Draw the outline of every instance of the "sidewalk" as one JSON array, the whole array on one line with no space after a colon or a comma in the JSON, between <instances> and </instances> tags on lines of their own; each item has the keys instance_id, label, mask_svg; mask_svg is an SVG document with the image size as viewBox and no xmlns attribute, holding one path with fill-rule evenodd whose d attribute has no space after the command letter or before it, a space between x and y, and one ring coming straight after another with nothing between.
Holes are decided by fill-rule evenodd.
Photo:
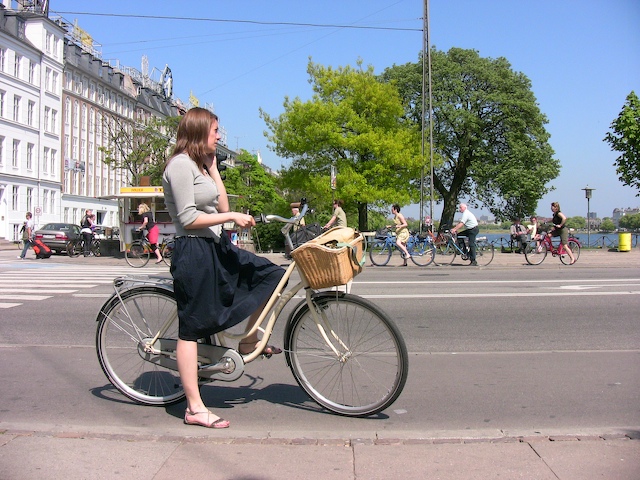
<instances>
[{"instance_id":1,"label":"sidewalk","mask_svg":"<svg viewBox=\"0 0 640 480\"><path fill-rule=\"evenodd\" d=\"M18 480L29 479L73 480L78 479L174 479L187 476L191 479L252 480L311 479L370 480L395 478L456 480L481 479L616 480L640 478L640 428L531 434L505 431L421 433L392 432L382 429L366 437L345 429L332 432L331 437L315 432L311 425L308 431L285 431L243 430L232 425L229 430L215 430L177 425L170 430L154 432L143 418L122 432L107 431L99 424L87 427L57 422L53 411L50 425L31 425L25 420L23 426L0 424L0 479ZM576 266L565 266L556 258L547 258L541 266L528 266L523 255L496 252L494 260L486 269L511 269L638 268L640 264L640 249L636 248L629 252L611 252L604 250L583 250ZM95 265L125 265L124 258L106 257L71 258L57 254L47 260L35 260L31 251L27 261ZM11 243L8 248L0 248L0 259L17 261L18 249ZM287 263L282 254L267 254L275 263ZM456 268L430 266L426 269ZM27 404L24 414L29 416Z\"/></svg>"},{"instance_id":2,"label":"sidewalk","mask_svg":"<svg viewBox=\"0 0 640 480\"><path fill-rule=\"evenodd\" d=\"M153 480L183 478L198 479L279 480L283 478L298 479L348 480L401 478L406 479L478 480L499 479L589 480L593 479L628 480L640 477L640 432L617 433L610 436L508 437L394 439L390 438L364 439L353 438L315 439L302 436L289 438L272 438L258 435L241 438L228 437L229 431L194 429L193 436L152 436L130 434L112 435L45 432L5 432L0 437L0 477L13 480L34 479L66 480L71 479L117 479Z\"/></svg>"}]
</instances>

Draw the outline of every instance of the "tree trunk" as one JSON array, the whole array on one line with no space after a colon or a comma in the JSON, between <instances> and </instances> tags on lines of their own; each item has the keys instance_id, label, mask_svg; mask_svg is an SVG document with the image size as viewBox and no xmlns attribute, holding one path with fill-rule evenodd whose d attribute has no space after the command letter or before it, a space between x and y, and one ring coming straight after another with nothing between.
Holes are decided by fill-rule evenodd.
<instances>
[{"instance_id":1,"label":"tree trunk","mask_svg":"<svg viewBox=\"0 0 640 480\"><path fill-rule=\"evenodd\" d=\"M368 231L368 204L364 203L358 202L358 230L362 232Z\"/></svg>"}]
</instances>

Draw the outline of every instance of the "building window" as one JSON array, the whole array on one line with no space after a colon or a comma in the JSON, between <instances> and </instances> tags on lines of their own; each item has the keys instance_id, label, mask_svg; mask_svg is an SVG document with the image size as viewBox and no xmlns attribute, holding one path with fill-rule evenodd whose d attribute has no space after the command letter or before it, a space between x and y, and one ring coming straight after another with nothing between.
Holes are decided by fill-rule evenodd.
<instances>
[{"instance_id":1,"label":"building window","mask_svg":"<svg viewBox=\"0 0 640 480\"><path fill-rule=\"evenodd\" d=\"M50 198L50 210L48 210L52 213L55 213L55 192L53 191L51 191Z\"/></svg>"},{"instance_id":2,"label":"building window","mask_svg":"<svg viewBox=\"0 0 640 480\"><path fill-rule=\"evenodd\" d=\"M5 66L6 50L5 48L0 48L0 72L4 72L5 70Z\"/></svg>"},{"instance_id":3,"label":"building window","mask_svg":"<svg viewBox=\"0 0 640 480\"><path fill-rule=\"evenodd\" d=\"M82 108L82 115L81 120L82 130L85 131L86 131L87 118L87 108L86 104L83 103Z\"/></svg>"},{"instance_id":4,"label":"building window","mask_svg":"<svg viewBox=\"0 0 640 480\"><path fill-rule=\"evenodd\" d=\"M71 90L72 86L72 76L71 72L66 72L65 75L65 87L67 90Z\"/></svg>"},{"instance_id":5,"label":"building window","mask_svg":"<svg viewBox=\"0 0 640 480\"><path fill-rule=\"evenodd\" d=\"M28 102L27 113L27 123L29 126L33 126L35 102L31 101ZM46 126L45 124L45 128L46 130Z\"/></svg>"},{"instance_id":6,"label":"building window","mask_svg":"<svg viewBox=\"0 0 640 480\"><path fill-rule=\"evenodd\" d=\"M59 56L60 43L60 39L57 37L54 38L54 43L53 54L54 58L58 58Z\"/></svg>"},{"instance_id":7,"label":"building window","mask_svg":"<svg viewBox=\"0 0 640 480\"><path fill-rule=\"evenodd\" d=\"M48 213L49 209L49 190L45 189L43 190L42 205L43 209L43 213Z\"/></svg>"},{"instance_id":8,"label":"building window","mask_svg":"<svg viewBox=\"0 0 640 480\"><path fill-rule=\"evenodd\" d=\"M4 118L5 102L5 98L6 92L1 90L0 91L0 118Z\"/></svg>"},{"instance_id":9,"label":"building window","mask_svg":"<svg viewBox=\"0 0 640 480\"><path fill-rule=\"evenodd\" d=\"M13 119L15 122L19 122L20 118L20 109L21 97L16 95L14 95L13 115Z\"/></svg>"},{"instance_id":10,"label":"building window","mask_svg":"<svg viewBox=\"0 0 640 480\"><path fill-rule=\"evenodd\" d=\"M52 133L56 133L57 131L57 112L56 110L52 110L51 119L51 128L50 132Z\"/></svg>"},{"instance_id":11,"label":"building window","mask_svg":"<svg viewBox=\"0 0 640 480\"><path fill-rule=\"evenodd\" d=\"M12 161L12 166L16 169L19 165L19 155L20 141L16 139L13 140Z\"/></svg>"},{"instance_id":12,"label":"building window","mask_svg":"<svg viewBox=\"0 0 640 480\"><path fill-rule=\"evenodd\" d=\"M50 171L53 175L56 172L55 167L56 169L57 157L57 151L53 149L51 150L50 163Z\"/></svg>"},{"instance_id":13,"label":"building window","mask_svg":"<svg viewBox=\"0 0 640 480\"><path fill-rule=\"evenodd\" d=\"M57 72L53 72L52 77L52 86L51 91L56 94L58 93L58 77L59 77Z\"/></svg>"},{"instance_id":14,"label":"building window","mask_svg":"<svg viewBox=\"0 0 640 480\"><path fill-rule=\"evenodd\" d=\"M33 169L33 158L34 144L28 143L27 146L27 165L26 163L27 170L32 171Z\"/></svg>"},{"instance_id":15,"label":"building window","mask_svg":"<svg viewBox=\"0 0 640 480\"><path fill-rule=\"evenodd\" d=\"M26 192L26 196L27 204L26 208L27 212L32 210L33 200L33 188L29 187L27 187Z\"/></svg>"},{"instance_id":16,"label":"building window","mask_svg":"<svg viewBox=\"0 0 640 480\"><path fill-rule=\"evenodd\" d=\"M65 121L65 125L69 125L71 112L71 102L69 98L67 96L65 103L65 110L64 115Z\"/></svg>"},{"instance_id":17,"label":"building window","mask_svg":"<svg viewBox=\"0 0 640 480\"><path fill-rule=\"evenodd\" d=\"M4 150L5 138L4 136L0 136L0 166L4 164Z\"/></svg>"},{"instance_id":18,"label":"building window","mask_svg":"<svg viewBox=\"0 0 640 480\"><path fill-rule=\"evenodd\" d=\"M49 107L45 107L44 112L44 120L43 118L44 124L44 128L45 132L48 132L49 130L50 113L50 109Z\"/></svg>"},{"instance_id":19,"label":"building window","mask_svg":"<svg viewBox=\"0 0 640 480\"><path fill-rule=\"evenodd\" d=\"M70 157L74 160L78 160L78 138L74 136L72 139L72 157Z\"/></svg>"},{"instance_id":20,"label":"building window","mask_svg":"<svg viewBox=\"0 0 640 480\"><path fill-rule=\"evenodd\" d=\"M28 77L28 82L34 85L35 81L36 66L33 61L29 60Z\"/></svg>"},{"instance_id":21,"label":"building window","mask_svg":"<svg viewBox=\"0 0 640 480\"><path fill-rule=\"evenodd\" d=\"M46 67L45 72L45 90L48 91L52 91L51 88L51 83L52 71L50 68Z\"/></svg>"},{"instance_id":22,"label":"building window","mask_svg":"<svg viewBox=\"0 0 640 480\"><path fill-rule=\"evenodd\" d=\"M12 189L12 210L16 212L19 208L19 190L18 186L13 186Z\"/></svg>"},{"instance_id":23,"label":"building window","mask_svg":"<svg viewBox=\"0 0 640 480\"><path fill-rule=\"evenodd\" d=\"M21 70L22 56L21 56L17 54L15 55L14 68L14 75L16 78L20 78Z\"/></svg>"},{"instance_id":24,"label":"building window","mask_svg":"<svg viewBox=\"0 0 640 480\"><path fill-rule=\"evenodd\" d=\"M46 36L45 48L47 53L52 54L53 46L53 34L49 33L47 33Z\"/></svg>"},{"instance_id":25,"label":"building window","mask_svg":"<svg viewBox=\"0 0 640 480\"><path fill-rule=\"evenodd\" d=\"M48 165L50 153L50 149L48 147L44 147L43 151L42 170L43 174L48 172Z\"/></svg>"},{"instance_id":26,"label":"building window","mask_svg":"<svg viewBox=\"0 0 640 480\"><path fill-rule=\"evenodd\" d=\"M79 107L79 103L76 99L74 102L73 120L73 124L74 128L78 128L79 124L79 114L80 110Z\"/></svg>"}]
</instances>

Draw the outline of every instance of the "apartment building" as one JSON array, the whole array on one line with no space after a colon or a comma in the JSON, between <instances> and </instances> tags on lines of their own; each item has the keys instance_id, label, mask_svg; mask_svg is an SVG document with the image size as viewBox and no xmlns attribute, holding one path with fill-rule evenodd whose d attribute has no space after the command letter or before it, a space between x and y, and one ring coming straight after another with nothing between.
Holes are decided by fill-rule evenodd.
<instances>
[{"instance_id":1,"label":"apartment building","mask_svg":"<svg viewBox=\"0 0 640 480\"><path fill-rule=\"evenodd\" d=\"M39 2L15 2L3 0L0 6L0 238L12 240L17 239L27 211L31 211L38 224L59 220L61 200L61 151L60 122L62 111L62 92L64 29L46 16Z\"/></svg>"},{"instance_id":2,"label":"apartment building","mask_svg":"<svg viewBox=\"0 0 640 480\"><path fill-rule=\"evenodd\" d=\"M86 31L60 18L49 18L48 1L0 0L0 134L0 239L17 240L27 210L33 213L37 226L53 221L79 223L85 209L92 209L96 214L98 223L110 226L118 225L118 201L97 198L117 194L122 186L131 185L127 172L106 164L101 147L108 147L113 140L113 132L119 128L130 129L154 117L161 118L178 114L184 110L180 101L172 98L172 76L167 66L160 79L154 81L147 72L103 61L98 45Z\"/></svg>"}]
</instances>

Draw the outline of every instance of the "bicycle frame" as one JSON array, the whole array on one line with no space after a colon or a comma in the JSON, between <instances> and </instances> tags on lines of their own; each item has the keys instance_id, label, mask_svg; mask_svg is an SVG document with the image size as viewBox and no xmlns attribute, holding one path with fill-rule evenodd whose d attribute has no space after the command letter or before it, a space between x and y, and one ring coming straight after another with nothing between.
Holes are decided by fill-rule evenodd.
<instances>
[{"instance_id":1,"label":"bicycle frame","mask_svg":"<svg viewBox=\"0 0 640 480\"><path fill-rule=\"evenodd\" d=\"M262 355L262 351L267 346L277 320L284 307L290 302L301 289L306 289L305 301L320 333L329 347L338 356L342 355L329 337L328 332L338 344L344 345L318 312L313 303L313 298L316 292L310 288L303 275L300 275L301 281L286 291L288 282L297 266L296 262L292 260L284 275L264 307L258 319L250 330L237 334L224 331L215 334L220 347L229 348L230 341L241 340L260 330L263 335L256 347L251 353L240 355L244 364L251 362ZM115 294L122 303L122 293L132 288L148 285L152 285L171 290L173 284L167 279L152 280L153 277L142 278L131 276L119 277L114 280ZM169 329L173 323L177 321L177 311L175 316L170 317L152 339L145 343L145 352L157 355L173 356L174 352L155 348L156 343ZM288 224L283 229L286 239L291 241L288 233L293 223ZM281 217L271 215L264 218L268 220L290 221ZM211 346L205 344L198 344L199 352ZM305 205L299 217L305 216L307 206ZM170 368L177 369L177 365L165 365ZM149 243L145 236L141 241ZM117 287L127 286L122 291ZM336 291L336 296L341 293Z\"/></svg>"}]
</instances>

